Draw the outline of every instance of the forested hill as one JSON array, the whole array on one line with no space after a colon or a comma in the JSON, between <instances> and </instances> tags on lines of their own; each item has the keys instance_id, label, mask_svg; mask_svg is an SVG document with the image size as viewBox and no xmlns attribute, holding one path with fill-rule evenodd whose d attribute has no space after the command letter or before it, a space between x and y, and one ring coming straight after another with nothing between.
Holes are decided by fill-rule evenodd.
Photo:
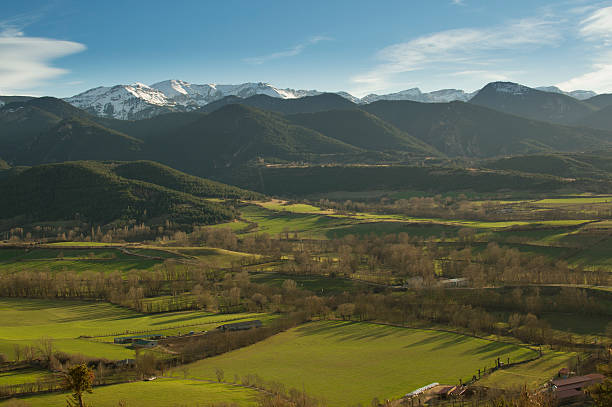
<instances>
[{"instance_id":1,"label":"forested hill","mask_svg":"<svg viewBox=\"0 0 612 407\"><path fill-rule=\"evenodd\" d=\"M238 215L233 208L226 204L208 200L203 197L253 199L261 195L184 174L158 164L142 162L136 163L107 163L88 161L43 165L12 172L8 176L0 178L0 210L1 218L5 223L17 222L21 224L38 221L81 220L105 224L117 220L133 220L150 224L162 224L167 220L184 225L201 224L212 224L233 219Z\"/></svg>"}]
</instances>

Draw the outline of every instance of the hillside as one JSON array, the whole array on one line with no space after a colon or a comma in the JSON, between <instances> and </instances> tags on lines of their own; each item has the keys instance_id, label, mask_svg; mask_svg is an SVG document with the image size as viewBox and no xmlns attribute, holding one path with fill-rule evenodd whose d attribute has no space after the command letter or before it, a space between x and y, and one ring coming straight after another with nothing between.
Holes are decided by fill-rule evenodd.
<instances>
[{"instance_id":1,"label":"hillside","mask_svg":"<svg viewBox=\"0 0 612 407\"><path fill-rule=\"evenodd\" d=\"M584 117L596 109L590 105L567 95L557 93L545 92L510 82L493 82L481 89L469 102L473 104L497 110L506 113L537 120L560 124L571 124Z\"/></svg>"},{"instance_id":2,"label":"hillside","mask_svg":"<svg viewBox=\"0 0 612 407\"><path fill-rule=\"evenodd\" d=\"M152 161L139 161L135 162L119 163L110 167L112 172L121 177L150 183L195 196L207 198L242 199L250 200L255 199L264 199L263 195L228 185L194 176L186 174L174 169Z\"/></svg>"},{"instance_id":3,"label":"hillside","mask_svg":"<svg viewBox=\"0 0 612 407\"><path fill-rule=\"evenodd\" d=\"M227 170L257 159L278 160L300 160L312 155L358 153L360 149L325 136L313 130L298 126L272 113L241 105L228 105L182 128L170 137L159 137L149 141L150 157L157 161L163 162L173 167L195 174L205 174L214 170Z\"/></svg>"},{"instance_id":4,"label":"hillside","mask_svg":"<svg viewBox=\"0 0 612 407\"><path fill-rule=\"evenodd\" d=\"M233 210L224 205L211 202L195 196L150 183L121 177L111 171L109 165L97 162L68 162L59 164L50 164L33 167L0 179L0 213L4 220L17 219L22 222L69 220L77 219L104 224L121 219L125 220L132 219L141 222L162 224L166 218L180 224L208 224L229 220L235 217Z\"/></svg>"},{"instance_id":5,"label":"hillside","mask_svg":"<svg viewBox=\"0 0 612 407\"><path fill-rule=\"evenodd\" d=\"M612 131L612 103L611 105L604 107L597 111L592 113L585 117L579 120L574 124L584 126L607 131Z\"/></svg>"},{"instance_id":6,"label":"hillside","mask_svg":"<svg viewBox=\"0 0 612 407\"><path fill-rule=\"evenodd\" d=\"M405 151L419 156L440 155L436 150L422 141L398 129L375 116L364 111L356 110L336 110L314 113L306 113L287 116L287 119L297 124L317 131L327 136L363 149L378 151L392 151L396 150Z\"/></svg>"},{"instance_id":7,"label":"hillside","mask_svg":"<svg viewBox=\"0 0 612 407\"><path fill-rule=\"evenodd\" d=\"M235 96L229 96L204 106L200 111L211 112L229 104L240 104L264 110L285 114L311 113L331 110L356 108L357 105L344 97L337 94L329 93L324 93L319 95L309 96L293 99L285 99L263 95L256 95L246 98L242 98Z\"/></svg>"},{"instance_id":8,"label":"hillside","mask_svg":"<svg viewBox=\"0 0 612 407\"><path fill-rule=\"evenodd\" d=\"M600 94L586 100L587 103L597 108L601 109L612 105L612 94Z\"/></svg>"},{"instance_id":9,"label":"hillside","mask_svg":"<svg viewBox=\"0 0 612 407\"><path fill-rule=\"evenodd\" d=\"M516 171L537 174L546 174L570 178L578 178L609 179L612 173L612 152L608 151L593 153L542 154L510 157L482 162L483 167L492 169Z\"/></svg>"},{"instance_id":10,"label":"hillside","mask_svg":"<svg viewBox=\"0 0 612 407\"><path fill-rule=\"evenodd\" d=\"M111 159L124 160L132 158L141 150L143 142L139 140L89 121L74 118L61 121L55 126L36 137L31 144L21 154L20 163L32 164L78 160L107 160Z\"/></svg>"},{"instance_id":11,"label":"hillside","mask_svg":"<svg viewBox=\"0 0 612 407\"><path fill-rule=\"evenodd\" d=\"M523 192L530 191L542 192L574 187L574 182L553 176L520 174L501 171L432 167L421 167L397 165L393 166L313 166L301 168L259 168L258 172L246 171L225 181L250 189L273 195L292 196L300 196L338 191L381 191L414 190L432 193L455 191L493 192L510 190Z\"/></svg>"},{"instance_id":12,"label":"hillside","mask_svg":"<svg viewBox=\"0 0 612 407\"><path fill-rule=\"evenodd\" d=\"M569 151L599 149L612 144L612 133L593 129L567 127L518 117L469 103L457 102L434 104L428 104L405 101L380 101L362 107L371 113L429 144L448 156L483 157L492 157L504 155L517 155L556 151Z\"/></svg>"}]
</instances>

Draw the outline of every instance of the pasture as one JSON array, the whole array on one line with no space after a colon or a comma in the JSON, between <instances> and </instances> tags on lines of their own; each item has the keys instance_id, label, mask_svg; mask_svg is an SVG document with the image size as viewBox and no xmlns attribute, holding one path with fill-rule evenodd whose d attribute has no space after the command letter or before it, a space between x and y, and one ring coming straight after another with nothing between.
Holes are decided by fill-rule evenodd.
<instances>
[{"instance_id":1,"label":"pasture","mask_svg":"<svg viewBox=\"0 0 612 407\"><path fill-rule=\"evenodd\" d=\"M303 389L308 393L326 399L330 406L366 405L375 397L382 399L401 396L417 388L433 382L458 384L460 379L466 381L477 373L478 368L492 367L497 357L514 361L528 359L537 355L535 351L512 344L491 341L452 333L429 330L402 328L366 323L324 321L308 324L277 335L254 345L187 365L189 377L214 379L216 367L223 369L226 377L242 376L255 373L266 380L279 381L287 386ZM183 373L177 370L173 374L178 376Z\"/></svg>"},{"instance_id":2,"label":"pasture","mask_svg":"<svg viewBox=\"0 0 612 407\"><path fill-rule=\"evenodd\" d=\"M143 381L106 386L96 387L92 394L86 394L83 399L90 405L98 407L118 407L120 400L130 407L148 407L199 406L203 407L216 403L225 403L229 405L235 404L241 407L251 406L256 404L258 392L252 389L220 383L211 383L202 381L164 378L148 382ZM25 405L32 407L62 406L66 404L68 393L55 393L22 398ZM10 405L11 401L6 402L0 402L0 406Z\"/></svg>"},{"instance_id":3,"label":"pasture","mask_svg":"<svg viewBox=\"0 0 612 407\"><path fill-rule=\"evenodd\" d=\"M250 318L267 319L266 315L244 313L227 315L216 314L200 311L173 312L160 314L143 314L107 303L101 302L19 299L0 299L0 353L5 353L11 358L15 357L14 345L36 345L41 338L52 338L55 349L69 353L77 353L93 357L102 357L110 359L120 359L134 356L133 350L120 345L112 344L113 336L134 333L152 333L173 334L195 330L206 330L213 329L223 321Z\"/></svg>"},{"instance_id":4,"label":"pasture","mask_svg":"<svg viewBox=\"0 0 612 407\"><path fill-rule=\"evenodd\" d=\"M150 253L144 256L138 253L132 254L116 248L99 248L95 246L88 246L80 245L81 249L70 248L52 247L28 249L19 249L13 248L0 250L0 272L39 271L59 271L66 270L79 272L91 270L96 271L119 271L123 272L131 270L148 270L163 262L163 252L155 253ZM157 259L152 257L161 257Z\"/></svg>"},{"instance_id":5,"label":"pasture","mask_svg":"<svg viewBox=\"0 0 612 407\"><path fill-rule=\"evenodd\" d=\"M571 368L575 363L576 353L570 352L564 352L546 351L540 359L533 361L507 369L499 370L485 377L477 382L478 385L509 390L516 390L526 386L530 389L534 389L554 377L561 368L566 367Z\"/></svg>"}]
</instances>

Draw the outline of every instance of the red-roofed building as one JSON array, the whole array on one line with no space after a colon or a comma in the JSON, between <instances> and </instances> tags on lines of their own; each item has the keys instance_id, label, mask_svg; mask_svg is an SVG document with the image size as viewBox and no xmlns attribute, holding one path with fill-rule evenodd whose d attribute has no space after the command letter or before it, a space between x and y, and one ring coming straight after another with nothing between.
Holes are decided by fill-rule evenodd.
<instances>
[{"instance_id":1,"label":"red-roofed building","mask_svg":"<svg viewBox=\"0 0 612 407\"><path fill-rule=\"evenodd\" d=\"M566 403L581 399L585 397L585 389L595 384L600 383L605 379L605 376L600 374L591 374L583 376L578 376L567 378L551 380L550 385L553 394L560 403Z\"/></svg>"}]
</instances>

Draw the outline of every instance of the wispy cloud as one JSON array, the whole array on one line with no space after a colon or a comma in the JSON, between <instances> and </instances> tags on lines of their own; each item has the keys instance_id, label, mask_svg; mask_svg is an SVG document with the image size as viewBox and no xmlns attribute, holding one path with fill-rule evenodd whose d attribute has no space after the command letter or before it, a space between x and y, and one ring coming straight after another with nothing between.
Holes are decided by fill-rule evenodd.
<instances>
[{"instance_id":1,"label":"wispy cloud","mask_svg":"<svg viewBox=\"0 0 612 407\"><path fill-rule=\"evenodd\" d=\"M491 59L491 51L518 50L556 45L562 37L558 26L560 22L553 20L529 18L510 22L501 26L475 29L471 28L446 30L415 38L409 41L388 46L379 51L376 56L380 63L370 71L353 77L352 81L364 89L379 90L387 87L394 75L429 68L453 70L460 72L474 71L474 67L490 65L494 63Z\"/></svg>"},{"instance_id":2,"label":"wispy cloud","mask_svg":"<svg viewBox=\"0 0 612 407\"><path fill-rule=\"evenodd\" d=\"M463 0L451 0L451 2L453 5L464 6L465 6L465 1Z\"/></svg>"},{"instance_id":3,"label":"wispy cloud","mask_svg":"<svg viewBox=\"0 0 612 407\"><path fill-rule=\"evenodd\" d=\"M75 42L59 40L49 38L29 37L23 33L23 28L36 19L36 16L19 16L8 20L0 21L0 93L13 93L34 88L45 81L69 72L65 69L55 67L51 64L55 59L85 50L85 45Z\"/></svg>"},{"instance_id":4,"label":"wispy cloud","mask_svg":"<svg viewBox=\"0 0 612 407\"><path fill-rule=\"evenodd\" d=\"M585 49L591 57L592 63L590 67L590 71L555 85L564 90L586 89L600 92L612 92L612 7L603 7L590 12L580 23L579 28L579 35L587 41Z\"/></svg>"},{"instance_id":5,"label":"wispy cloud","mask_svg":"<svg viewBox=\"0 0 612 407\"><path fill-rule=\"evenodd\" d=\"M612 7L604 7L593 12L581 22L580 33L583 37L591 40L602 41L607 45L611 45L612 39Z\"/></svg>"},{"instance_id":6,"label":"wispy cloud","mask_svg":"<svg viewBox=\"0 0 612 407\"><path fill-rule=\"evenodd\" d=\"M245 58L244 61L251 64L259 65L272 60L289 57L296 56L300 54L308 47L316 44L322 41L328 41L332 39L324 36L316 36L311 38L307 41L296 45L288 49L282 51L276 52L261 56Z\"/></svg>"}]
</instances>

